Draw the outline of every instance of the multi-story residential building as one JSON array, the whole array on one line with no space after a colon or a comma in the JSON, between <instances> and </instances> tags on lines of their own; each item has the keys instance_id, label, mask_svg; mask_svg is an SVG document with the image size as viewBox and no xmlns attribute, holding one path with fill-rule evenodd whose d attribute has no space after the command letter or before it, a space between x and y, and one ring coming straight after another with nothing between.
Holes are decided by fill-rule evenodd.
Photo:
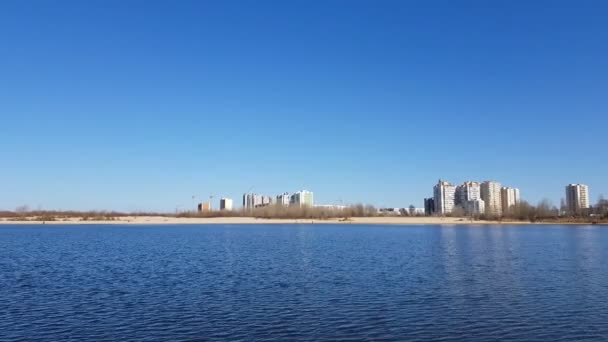
<instances>
[{"instance_id":1,"label":"multi-story residential building","mask_svg":"<svg viewBox=\"0 0 608 342\"><path fill-rule=\"evenodd\" d=\"M425 216L430 216L434 214L435 210L434 199L432 198L425 198L424 201L424 212Z\"/></svg>"},{"instance_id":2,"label":"multi-story residential building","mask_svg":"<svg viewBox=\"0 0 608 342\"><path fill-rule=\"evenodd\" d=\"M460 185L456 186L455 195L455 205L460 206L464 208L467 202L473 200L477 200L481 198L480 183L478 182L467 181Z\"/></svg>"},{"instance_id":3,"label":"multi-story residential building","mask_svg":"<svg viewBox=\"0 0 608 342\"><path fill-rule=\"evenodd\" d=\"M314 205L313 192L307 191L308 190L303 190L295 193L291 196L290 201L290 205L303 206L313 207Z\"/></svg>"},{"instance_id":4,"label":"multi-story residential building","mask_svg":"<svg viewBox=\"0 0 608 342\"><path fill-rule=\"evenodd\" d=\"M470 200L466 201L464 206L465 212L465 214L469 216L474 215L480 215L485 213L485 203L483 200L479 199L473 199L475 200Z\"/></svg>"},{"instance_id":5,"label":"multi-story residential building","mask_svg":"<svg viewBox=\"0 0 608 342\"><path fill-rule=\"evenodd\" d=\"M590 207L589 202L589 190L587 185L581 184L570 184L566 186L566 200L567 208L570 214L577 214L581 213L584 209L588 209Z\"/></svg>"},{"instance_id":6,"label":"multi-story residential building","mask_svg":"<svg viewBox=\"0 0 608 342\"><path fill-rule=\"evenodd\" d=\"M279 205L285 206L289 206L290 202L290 194L287 192L281 194L276 196L276 203Z\"/></svg>"},{"instance_id":7,"label":"multi-story residential building","mask_svg":"<svg viewBox=\"0 0 608 342\"><path fill-rule=\"evenodd\" d=\"M258 206L267 206L272 204L273 202L273 200L271 196L261 196L261 204Z\"/></svg>"},{"instance_id":8,"label":"multi-story residential building","mask_svg":"<svg viewBox=\"0 0 608 342\"><path fill-rule=\"evenodd\" d=\"M490 181L486 181L481 184L481 198L485 203L485 213L496 216L501 216L502 214L501 188L501 183Z\"/></svg>"},{"instance_id":9,"label":"multi-story residential building","mask_svg":"<svg viewBox=\"0 0 608 342\"><path fill-rule=\"evenodd\" d=\"M249 194L244 194L243 197L243 208L248 209L252 209L263 205L263 198L264 196L256 194L251 193Z\"/></svg>"},{"instance_id":10,"label":"multi-story residential building","mask_svg":"<svg viewBox=\"0 0 608 342\"><path fill-rule=\"evenodd\" d=\"M505 187L501 187L501 198L502 210L503 214L509 213L516 205L520 203L520 190L517 188Z\"/></svg>"},{"instance_id":11,"label":"multi-story residential building","mask_svg":"<svg viewBox=\"0 0 608 342\"><path fill-rule=\"evenodd\" d=\"M437 184L434 187L434 201L435 213L439 215L445 215L450 213L453 211L455 199L455 186L450 183L445 181L439 180Z\"/></svg>"},{"instance_id":12,"label":"multi-story residential building","mask_svg":"<svg viewBox=\"0 0 608 342\"><path fill-rule=\"evenodd\" d=\"M220 201L220 210L231 211L233 210L233 200L229 198L221 198Z\"/></svg>"},{"instance_id":13,"label":"multi-story residential building","mask_svg":"<svg viewBox=\"0 0 608 342\"><path fill-rule=\"evenodd\" d=\"M243 198L242 205L244 209L249 209L253 208L253 194L243 194Z\"/></svg>"}]
</instances>

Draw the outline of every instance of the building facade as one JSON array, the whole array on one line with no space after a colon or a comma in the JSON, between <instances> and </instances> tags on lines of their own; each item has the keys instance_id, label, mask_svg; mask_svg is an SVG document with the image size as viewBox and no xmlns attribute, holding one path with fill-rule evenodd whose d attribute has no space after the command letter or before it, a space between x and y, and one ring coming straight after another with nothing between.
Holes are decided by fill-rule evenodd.
<instances>
[{"instance_id":1,"label":"building facade","mask_svg":"<svg viewBox=\"0 0 608 342\"><path fill-rule=\"evenodd\" d=\"M285 206L289 206L291 198L290 194L287 192L281 194L276 196L276 202L278 205Z\"/></svg>"},{"instance_id":2,"label":"building facade","mask_svg":"<svg viewBox=\"0 0 608 342\"><path fill-rule=\"evenodd\" d=\"M410 207L408 208L402 208L401 211L406 211L409 216L424 216L425 214L425 208L422 208Z\"/></svg>"},{"instance_id":3,"label":"building facade","mask_svg":"<svg viewBox=\"0 0 608 342\"><path fill-rule=\"evenodd\" d=\"M424 201L424 212L425 216L432 216L435 212L434 198L425 198Z\"/></svg>"},{"instance_id":4,"label":"building facade","mask_svg":"<svg viewBox=\"0 0 608 342\"><path fill-rule=\"evenodd\" d=\"M274 199L270 196L261 196L261 203L256 207L261 207L270 205L274 203Z\"/></svg>"},{"instance_id":5,"label":"building facade","mask_svg":"<svg viewBox=\"0 0 608 342\"><path fill-rule=\"evenodd\" d=\"M485 213L485 203L483 200L479 199L474 199L476 200L470 200L466 201L464 207L466 216L472 216L481 215Z\"/></svg>"},{"instance_id":6,"label":"building facade","mask_svg":"<svg viewBox=\"0 0 608 342\"><path fill-rule=\"evenodd\" d=\"M257 194L250 193L248 194L244 194L243 197L243 208L248 209L252 209L261 205L262 203L262 196Z\"/></svg>"},{"instance_id":7,"label":"building facade","mask_svg":"<svg viewBox=\"0 0 608 342\"><path fill-rule=\"evenodd\" d=\"M304 206L313 207L314 205L314 201L313 192L307 191L308 190L304 190L294 193L290 198L290 205L300 206L300 207Z\"/></svg>"},{"instance_id":8,"label":"building facade","mask_svg":"<svg viewBox=\"0 0 608 342\"><path fill-rule=\"evenodd\" d=\"M243 194L243 209L250 209L267 206L273 204L275 201L273 197L250 193L251 194Z\"/></svg>"},{"instance_id":9,"label":"building facade","mask_svg":"<svg viewBox=\"0 0 608 342\"><path fill-rule=\"evenodd\" d=\"M221 198L220 201L220 210L231 211L233 210L233 200L229 198Z\"/></svg>"},{"instance_id":10,"label":"building facade","mask_svg":"<svg viewBox=\"0 0 608 342\"><path fill-rule=\"evenodd\" d=\"M503 214L509 213L514 207L520 203L520 190L516 188L506 187L501 187L501 198L502 210Z\"/></svg>"},{"instance_id":11,"label":"building facade","mask_svg":"<svg viewBox=\"0 0 608 342\"><path fill-rule=\"evenodd\" d=\"M485 213L491 215L497 216L501 216L502 214L501 188L502 188L500 183L491 181L486 181L481 184L481 198L485 203Z\"/></svg>"},{"instance_id":12,"label":"building facade","mask_svg":"<svg viewBox=\"0 0 608 342\"><path fill-rule=\"evenodd\" d=\"M254 194L243 194L243 200L242 205L244 209L252 209L254 206Z\"/></svg>"},{"instance_id":13,"label":"building facade","mask_svg":"<svg viewBox=\"0 0 608 342\"><path fill-rule=\"evenodd\" d=\"M435 213L439 215L445 215L449 214L453 211L454 207L455 199L455 186L450 183L445 181L439 180L437 184L434 187L434 201Z\"/></svg>"},{"instance_id":14,"label":"building facade","mask_svg":"<svg viewBox=\"0 0 608 342\"><path fill-rule=\"evenodd\" d=\"M461 206L464 208L468 201L477 200L481 199L480 183L478 182L467 181L460 185L456 186L455 195L455 205Z\"/></svg>"},{"instance_id":15,"label":"building facade","mask_svg":"<svg viewBox=\"0 0 608 342\"><path fill-rule=\"evenodd\" d=\"M210 212L211 210L211 203L209 202L203 202L198 204L197 208L199 212Z\"/></svg>"},{"instance_id":16,"label":"building facade","mask_svg":"<svg viewBox=\"0 0 608 342\"><path fill-rule=\"evenodd\" d=\"M589 201L589 190L587 185L581 184L570 184L566 186L566 203L569 214L573 215L582 213L586 209L590 208Z\"/></svg>"},{"instance_id":17,"label":"building facade","mask_svg":"<svg viewBox=\"0 0 608 342\"><path fill-rule=\"evenodd\" d=\"M346 206L342 205L314 205L315 208L327 209L332 210L343 210L347 208Z\"/></svg>"}]
</instances>

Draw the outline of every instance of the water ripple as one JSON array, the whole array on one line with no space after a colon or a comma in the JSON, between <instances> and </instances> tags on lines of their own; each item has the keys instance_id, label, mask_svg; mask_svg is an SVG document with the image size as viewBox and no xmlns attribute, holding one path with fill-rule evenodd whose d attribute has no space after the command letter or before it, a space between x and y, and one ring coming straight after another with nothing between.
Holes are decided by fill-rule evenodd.
<instances>
[{"instance_id":1,"label":"water ripple","mask_svg":"<svg viewBox=\"0 0 608 342\"><path fill-rule=\"evenodd\" d=\"M254 341L311 341L328 340L351 341L608 341L608 281L608 229L578 229L574 227L481 227L283 226L115 226L53 227L0 226L0 340L71 341Z\"/></svg>"}]
</instances>

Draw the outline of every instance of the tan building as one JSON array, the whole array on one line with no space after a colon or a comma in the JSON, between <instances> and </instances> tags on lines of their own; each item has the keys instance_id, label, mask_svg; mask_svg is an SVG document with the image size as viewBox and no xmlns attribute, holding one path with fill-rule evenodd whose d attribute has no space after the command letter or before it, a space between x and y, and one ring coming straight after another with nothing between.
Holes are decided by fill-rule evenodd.
<instances>
[{"instance_id":1,"label":"tan building","mask_svg":"<svg viewBox=\"0 0 608 342\"><path fill-rule=\"evenodd\" d=\"M576 214L581 213L584 209L588 209L590 207L589 202L589 193L588 186L583 184L570 184L566 186L566 202L569 214Z\"/></svg>"},{"instance_id":2,"label":"tan building","mask_svg":"<svg viewBox=\"0 0 608 342\"><path fill-rule=\"evenodd\" d=\"M500 182L486 181L481 184L481 198L485 203L485 213L489 215L498 216L502 215L501 187Z\"/></svg>"},{"instance_id":3,"label":"tan building","mask_svg":"<svg viewBox=\"0 0 608 342\"><path fill-rule=\"evenodd\" d=\"M201 212L210 212L211 210L211 203L209 202L203 202L198 204L198 211Z\"/></svg>"}]
</instances>

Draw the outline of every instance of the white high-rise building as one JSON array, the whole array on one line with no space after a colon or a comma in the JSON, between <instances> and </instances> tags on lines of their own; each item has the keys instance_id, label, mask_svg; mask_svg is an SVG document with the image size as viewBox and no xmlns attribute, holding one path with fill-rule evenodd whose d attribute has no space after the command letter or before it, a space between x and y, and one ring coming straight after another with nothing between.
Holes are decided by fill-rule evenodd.
<instances>
[{"instance_id":1,"label":"white high-rise building","mask_svg":"<svg viewBox=\"0 0 608 342\"><path fill-rule=\"evenodd\" d=\"M231 211L233 210L233 200L229 198L221 198L220 201L220 210Z\"/></svg>"},{"instance_id":2,"label":"white high-rise building","mask_svg":"<svg viewBox=\"0 0 608 342\"><path fill-rule=\"evenodd\" d=\"M468 201L476 200L481 199L480 183L478 182L467 181L460 185L456 186L455 193L455 205L458 205L464 207Z\"/></svg>"},{"instance_id":3,"label":"white high-rise building","mask_svg":"<svg viewBox=\"0 0 608 342\"><path fill-rule=\"evenodd\" d=\"M243 197L243 208L248 209L252 209L256 207L264 205L263 204L263 197L265 196L249 193L251 194L244 194Z\"/></svg>"},{"instance_id":4,"label":"white high-rise building","mask_svg":"<svg viewBox=\"0 0 608 342\"><path fill-rule=\"evenodd\" d=\"M434 201L435 213L439 215L445 215L450 213L453 211L455 199L455 186L450 183L445 181L439 180L437 184L434 187Z\"/></svg>"},{"instance_id":5,"label":"white high-rise building","mask_svg":"<svg viewBox=\"0 0 608 342\"><path fill-rule=\"evenodd\" d=\"M253 195L251 194L243 194L243 196L242 205L244 209L249 209L253 208Z\"/></svg>"},{"instance_id":6,"label":"white high-rise building","mask_svg":"<svg viewBox=\"0 0 608 342\"><path fill-rule=\"evenodd\" d=\"M520 191L518 188L502 187L501 190L501 198L502 210L503 214L507 213L515 206L520 203Z\"/></svg>"},{"instance_id":7,"label":"white high-rise building","mask_svg":"<svg viewBox=\"0 0 608 342\"><path fill-rule=\"evenodd\" d=\"M276 203L279 205L285 206L289 206L290 204L290 194L287 192L286 192L276 196Z\"/></svg>"},{"instance_id":8,"label":"white high-rise building","mask_svg":"<svg viewBox=\"0 0 608 342\"><path fill-rule=\"evenodd\" d=\"M481 198L485 203L485 212L490 215L501 216L502 214L501 188L501 183L490 181L486 181L481 184Z\"/></svg>"},{"instance_id":9,"label":"white high-rise building","mask_svg":"<svg viewBox=\"0 0 608 342\"><path fill-rule=\"evenodd\" d=\"M307 191L308 190L303 190L295 193L290 197L290 204L292 205L313 207L314 205L313 192Z\"/></svg>"},{"instance_id":10,"label":"white high-rise building","mask_svg":"<svg viewBox=\"0 0 608 342\"><path fill-rule=\"evenodd\" d=\"M588 209L590 205L589 204L589 193L588 186L583 184L570 184L566 186L566 202L568 210L570 214L575 214L579 213L584 209Z\"/></svg>"}]
</instances>

